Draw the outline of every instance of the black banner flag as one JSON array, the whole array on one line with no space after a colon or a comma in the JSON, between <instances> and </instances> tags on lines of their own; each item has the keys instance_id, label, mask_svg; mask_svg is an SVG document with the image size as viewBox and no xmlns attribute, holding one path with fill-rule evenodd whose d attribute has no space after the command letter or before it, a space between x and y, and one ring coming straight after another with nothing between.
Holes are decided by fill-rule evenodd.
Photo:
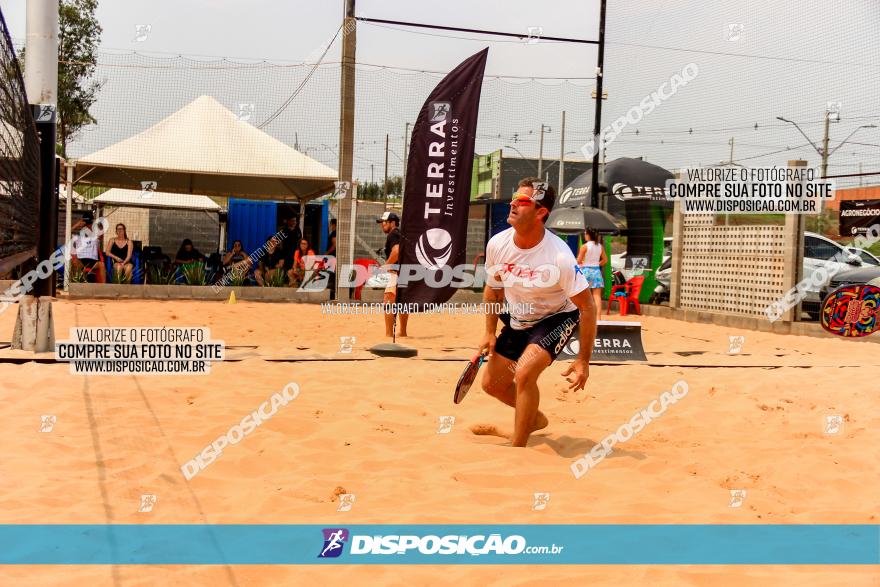
<instances>
[{"instance_id":1,"label":"black banner flag","mask_svg":"<svg viewBox=\"0 0 880 587\"><path fill-rule=\"evenodd\" d=\"M865 236L869 228L873 225L880 223L880 200L844 200L840 202L839 217L839 233L841 237Z\"/></svg>"},{"instance_id":2,"label":"black banner flag","mask_svg":"<svg viewBox=\"0 0 880 587\"><path fill-rule=\"evenodd\" d=\"M466 262L466 244L468 212L478 113L483 77L488 54L488 47L467 59L448 74L435 88L422 107L413 129L408 160L401 232L403 236L399 261L401 265L397 302L415 305L422 310L425 304L444 303L454 294L452 269Z\"/></svg>"}]
</instances>

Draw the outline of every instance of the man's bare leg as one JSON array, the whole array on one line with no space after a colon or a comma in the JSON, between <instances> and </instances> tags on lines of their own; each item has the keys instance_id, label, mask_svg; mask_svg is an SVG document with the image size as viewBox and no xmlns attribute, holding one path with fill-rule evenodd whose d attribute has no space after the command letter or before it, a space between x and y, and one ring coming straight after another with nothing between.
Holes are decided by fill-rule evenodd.
<instances>
[{"instance_id":1,"label":"man's bare leg","mask_svg":"<svg viewBox=\"0 0 880 587\"><path fill-rule=\"evenodd\" d=\"M397 334L398 337L408 337L407 330L408 318L408 314L402 313L399 314L400 322L400 326L399 330Z\"/></svg>"},{"instance_id":2,"label":"man's bare leg","mask_svg":"<svg viewBox=\"0 0 880 587\"><path fill-rule=\"evenodd\" d=\"M393 337L394 322L396 318L396 314L388 311L384 316L386 337ZM385 288L386 289L383 295L383 304L387 305L395 303L396 297L396 289Z\"/></svg>"},{"instance_id":3,"label":"man's bare leg","mask_svg":"<svg viewBox=\"0 0 880 587\"><path fill-rule=\"evenodd\" d=\"M484 391L510 407L517 408L517 398L516 385L514 380L518 367L513 361L496 353L489 357L486 368L483 374L482 385ZM471 428L475 434L500 436L511 439L513 434L502 431L493 425L478 425ZM530 427L530 433L544 428L550 423L543 413L536 409ZM530 356L524 353L524 357Z\"/></svg>"},{"instance_id":4,"label":"man's bare leg","mask_svg":"<svg viewBox=\"0 0 880 587\"><path fill-rule=\"evenodd\" d=\"M536 424L540 423L538 419L540 398L537 380L540 375L552 362L549 353L536 344L529 344L519 361L514 378L515 390L515 430L511 440L514 447L525 447L530 435L534 430ZM546 416L542 420L546 422Z\"/></svg>"}]
</instances>

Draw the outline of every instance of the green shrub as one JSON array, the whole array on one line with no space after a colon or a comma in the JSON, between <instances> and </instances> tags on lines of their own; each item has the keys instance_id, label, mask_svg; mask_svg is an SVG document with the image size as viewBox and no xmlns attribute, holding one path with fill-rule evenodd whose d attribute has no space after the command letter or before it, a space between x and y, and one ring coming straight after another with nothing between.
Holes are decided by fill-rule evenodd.
<instances>
[{"instance_id":1,"label":"green shrub","mask_svg":"<svg viewBox=\"0 0 880 587\"><path fill-rule=\"evenodd\" d=\"M118 269L114 264L112 271L111 283L116 284L130 284L132 280L130 276L125 273L124 269Z\"/></svg>"},{"instance_id":2,"label":"green shrub","mask_svg":"<svg viewBox=\"0 0 880 587\"><path fill-rule=\"evenodd\" d=\"M70 283L87 283L87 278L85 270L80 266L75 265L71 264L70 269Z\"/></svg>"},{"instance_id":3,"label":"green shrub","mask_svg":"<svg viewBox=\"0 0 880 587\"><path fill-rule=\"evenodd\" d=\"M175 283L175 271L173 267L166 265L149 265L147 273L147 281L149 284L160 285L170 285Z\"/></svg>"},{"instance_id":4,"label":"green shrub","mask_svg":"<svg viewBox=\"0 0 880 587\"><path fill-rule=\"evenodd\" d=\"M181 267L181 272L187 284L193 286L203 286L207 284L207 277L205 267L202 263L194 263L192 264L186 264Z\"/></svg>"},{"instance_id":5,"label":"green shrub","mask_svg":"<svg viewBox=\"0 0 880 587\"><path fill-rule=\"evenodd\" d=\"M286 286L286 278L284 270L280 268L267 272L264 278L264 283L266 287L282 287Z\"/></svg>"}]
</instances>

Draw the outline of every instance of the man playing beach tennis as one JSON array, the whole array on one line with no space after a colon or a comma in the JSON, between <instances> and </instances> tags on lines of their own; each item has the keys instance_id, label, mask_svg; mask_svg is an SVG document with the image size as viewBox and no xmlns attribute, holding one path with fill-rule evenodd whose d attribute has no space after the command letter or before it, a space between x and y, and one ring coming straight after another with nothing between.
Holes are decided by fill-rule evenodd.
<instances>
[{"instance_id":1,"label":"man playing beach tennis","mask_svg":"<svg viewBox=\"0 0 880 587\"><path fill-rule=\"evenodd\" d=\"M487 282L483 298L490 310L486 318L486 330L479 349L489 353L487 368L483 373L482 388L490 395L515 409L515 428L511 438L513 446L525 447L531 433L547 426L548 420L539 409L539 391L537 383L540 374L554 361L579 323L580 347L579 355L563 373L569 383L569 390L583 390L589 374L589 363L596 331L596 312L589 287L583 275L576 270L576 259L566 243L545 228L544 224L555 202L555 190L537 178L525 178L519 182L519 189L512 199L508 222L512 227L490 238L486 251ZM499 315L491 312L491 308L506 300L509 313ZM496 331L499 317L505 326L496 338ZM477 433L497 433L484 430L473 429Z\"/></svg>"}]
</instances>

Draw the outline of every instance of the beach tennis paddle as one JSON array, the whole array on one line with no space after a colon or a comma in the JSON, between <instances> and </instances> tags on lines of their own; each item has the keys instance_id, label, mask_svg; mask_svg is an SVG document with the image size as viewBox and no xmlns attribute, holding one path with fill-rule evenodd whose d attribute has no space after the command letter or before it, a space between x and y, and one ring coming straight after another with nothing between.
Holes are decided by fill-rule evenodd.
<instances>
[{"instance_id":1,"label":"beach tennis paddle","mask_svg":"<svg viewBox=\"0 0 880 587\"><path fill-rule=\"evenodd\" d=\"M460 404L468 392L472 384L475 379L480 367L487 358L487 353L482 353L477 355L472 359L468 363L461 375L456 386L453 400L455 404Z\"/></svg>"},{"instance_id":2,"label":"beach tennis paddle","mask_svg":"<svg viewBox=\"0 0 880 587\"><path fill-rule=\"evenodd\" d=\"M880 288L870 285L855 284L841 287L832 292L826 299L823 304L820 315L821 326L826 331L839 336L848 337L863 337L869 335L878 330L878 314L880 314Z\"/></svg>"}]
</instances>

